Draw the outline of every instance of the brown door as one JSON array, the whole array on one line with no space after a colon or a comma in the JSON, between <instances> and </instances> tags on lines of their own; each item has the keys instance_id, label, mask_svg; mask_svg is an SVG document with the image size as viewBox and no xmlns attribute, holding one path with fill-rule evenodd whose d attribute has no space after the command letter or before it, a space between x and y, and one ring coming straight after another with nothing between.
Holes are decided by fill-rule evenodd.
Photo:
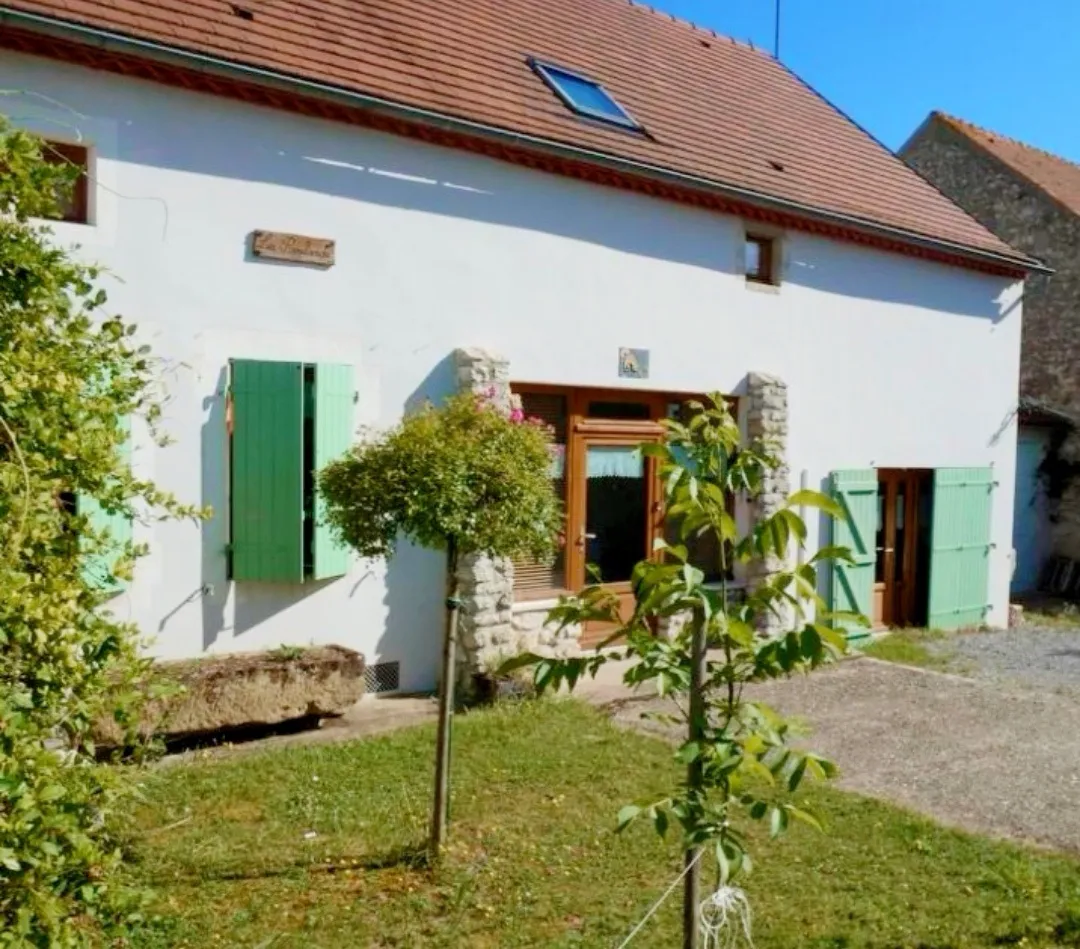
<instances>
[{"instance_id":1,"label":"brown door","mask_svg":"<svg viewBox=\"0 0 1080 949\"><path fill-rule=\"evenodd\" d=\"M877 554L874 593L874 621L879 626L904 626L913 624L916 614L918 534L919 528L919 491L923 472L915 470L881 469L879 475Z\"/></svg>"},{"instance_id":2,"label":"brown door","mask_svg":"<svg viewBox=\"0 0 1080 949\"><path fill-rule=\"evenodd\" d=\"M576 560L584 569L586 564L598 571L600 581L620 599L622 618L630 617L634 602L630 581L635 565L650 554L655 529L653 512L657 501L653 461L640 452L641 437L629 438L615 434L582 435L576 458L580 468L578 476L584 488L578 510L571 513L577 522ZM603 641L614 628L611 623L588 623L580 639L583 646L592 647ZM593 578L585 576L585 582L594 582Z\"/></svg>"}]
</instances>

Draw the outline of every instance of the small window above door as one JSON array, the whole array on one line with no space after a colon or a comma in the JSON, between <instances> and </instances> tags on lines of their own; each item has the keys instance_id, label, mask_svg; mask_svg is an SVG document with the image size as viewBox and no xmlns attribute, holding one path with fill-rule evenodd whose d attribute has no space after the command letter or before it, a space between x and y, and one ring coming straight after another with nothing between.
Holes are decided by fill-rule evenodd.
<instances>
[{"instance_id":1,"label":"small window above door","mask_svg":"<svg viewBox=\"0 0 1080 949\"><path fill-rule=\"evenodd\" d=\"M586 415L591 418L615 420L650 420L654 414L653 406L648 402L590 400L587 404Z\"/></svg>"},{"instance_id":2,"label":"small window above door","mask_svg":"<svg viewBox=\"0 0 1080 949\"><path fill-rule=\"evenodd\" d=\"M775 286L779 284L778 251L778 239L774 237L748 233L744 242L744 270L746 281L750 283Z\"/></svg>"},{"instance_id":3,"label":"small window above door","mask_svg":"<svg viewBox=\"0 0 1080 949\"><path fill-rule=\"evenodd\" d=\"M54 219L71 223L90 224L89 189L88 181L90 154L88 146L47 140L42 143L42 157L49 164L71 167L77 171L77 176L69 191L58 196L59 209Z\"/></svg>"}]
</instances>

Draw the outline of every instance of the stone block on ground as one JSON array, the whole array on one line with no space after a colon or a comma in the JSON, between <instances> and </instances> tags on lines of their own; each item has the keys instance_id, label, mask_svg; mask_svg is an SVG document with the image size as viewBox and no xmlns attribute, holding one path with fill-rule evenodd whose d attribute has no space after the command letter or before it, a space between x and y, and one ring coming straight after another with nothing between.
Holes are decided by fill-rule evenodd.
<instances>
[{"instance_id":1,"label":"stone block on ground","mask_svg":"<svg viewBox=\"0 0 1080 949\"><path fill-rule=\"evenodd\" d=\"M268 727L296 720L340 716L360 699L364 691L364 659L359 653L343 647L329 646L290 651L243 653L155 664L163 680L182 687L182 691L147 703L139 730L144 737L157 736L175 740L245 728ZM123 741L122 729L110 719L96 725L93 738L100 746L111 747Z\"/></svg>"}]
</instances>

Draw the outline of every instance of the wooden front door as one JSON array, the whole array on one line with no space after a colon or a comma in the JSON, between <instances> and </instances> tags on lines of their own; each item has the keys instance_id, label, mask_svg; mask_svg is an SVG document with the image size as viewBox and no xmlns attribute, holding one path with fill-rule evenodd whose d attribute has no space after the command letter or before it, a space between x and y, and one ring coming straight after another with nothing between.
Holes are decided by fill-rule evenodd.
<instances>
[{"instance_id":1,"label":"wooden front door","mask_svg":"<svg viewBox=\"0 0 1080 949\"><path fill-rule=\"evenodd\" d=\"M625 619L634 608L630 580L634 565L653 554L655 539L664 534L662 495L655 459L641 456L639 445L664 438L662 419L684 413L690 394L558 387L538 384L519 384L514 387L526 416L542 418L552 427L558 459L553 466L553 482L566 507L566 545L553 560L545 563L522 561L515 564L515 598L520 599L549 599L592 583L587 566L597 567L602 583L620 599ZM595 623L584 628L580 641L587 649L605 640L615 627L612 623ZM691 562L705 569L707 577L716 567L716 553L705 544L691 545Z\"/></svg>"},{"instance_id":2,"label":"wooden front door","mask_svg":"<svg viewBox=\"0 0 1080 949\"><path fill-rule=\"evenodd\" d=\"M875 625L890 627L912 625L922 621L926 606L920 567L920 538L928 527L920 513L927 473L919 470L895 469L881 469L878 473L878 516L873 609Z\"/></svg>"}]
</instances>

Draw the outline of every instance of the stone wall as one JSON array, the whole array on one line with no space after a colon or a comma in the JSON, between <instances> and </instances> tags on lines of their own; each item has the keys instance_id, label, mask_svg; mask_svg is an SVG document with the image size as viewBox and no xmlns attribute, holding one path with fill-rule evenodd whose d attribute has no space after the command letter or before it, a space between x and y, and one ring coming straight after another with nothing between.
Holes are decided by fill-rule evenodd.
<instances>
[{"instance_id":1,"label":"stone wall","mask_svg":"<svg viewBox=\"0 0 1080 949\"><path fill-rule=\"evenodd\" d=\"M1080 375L1075 368L1080 358L1080 218L958 132L932 117L901 150L901 158L1002 240L1055 269L1054 275L1030 274L1025 283L1023 303L1023 331L1020 394L1057 409L1080 415Z\"/></svg>"},{"instance_id":2,"label":"stone wall","mask_svg":"<svg viewBox=\"0 0 1080 949\"><path fill-rule=\"evenodd\" d=\"M1054 275L1029 275L1024 287L1020 395L1050 409L1080 419L1080 297L1080 218L959 132L932 116L901 150L901 158L1005 242L1054 268ZM1060 498L1051 499L1055 551L1080 559L1080 477L1073 478ZM1061 461L1080 464L1080 438L1074 434L1060 446Z\"/></svg>"},{"instance_id":3,"label":"stone wall","mask_svg":"<svg viewBox=\"0 0 1080 949\"><path fill-rule=\"evenodd\" d=\"M790 493L790 471L787 462L788 416L788 393L786 384L777 377L752 371L747 378L748 411L747 416L747 437L749 441L770 451L781 459L781 465L765 477L761 493L752 504L752 516L755 521L770 517L783 507ZM747 570L747 585L752 590L768 577L787 565L773 554L763 560L752 562ZM761 633L772 634L788 627L788 613L782 610L779 614L766 617L761 626Z\"/></svg>"},{"instance_id":4,"label":"stone wall","mask_svg":"<svg viewBox=\"0 0 1080 949\"><path fill-rule=\"evenodd\" d=\"M474 674L488 671L498 657L512 652L515 636L512 624L513 586L513 567L509 560L480 554L466 554L459 558L457 577L461 602L459 624L459 674L466 681ZM495 405L509 413L511 406L509 379L509 364L505 358L478 348L462 348L453 353L459 391L471 391L488 399Z\"/></svg>"},{"instance_id":5,"label":"stone wall","mask_svg":"<svg viewBox=\"0 0 1080 949\"><path fill-rule=\"evenodd\" d=\"M520 607L515 611L513 602L514 572L512 561L473 553L460 558L457 575L461 600L459 627L459 675L466 684L476 675L490 673L508 658L526 651L564 655L577 651L577 631L568 629L559 635L543 623L547 610ZM480 394L507 413L515 406L509 383L509 363L501 356L478 348L456 349L454 357L458 389Z\"/></svg>"},{"instance_id":6,"label":"stone wall","mask_svg":"<svg viewBox=\"0 0 1080 949\"><path fill-rule=\"evenodd\" d=\"M551 604L542 602L532 603L526 601L515 605L513 612L513 626L515 634L515 645L519 651L531 651L541 654L563 657L580 653L579 641L580 631L579 627L569 627L561 631L545 622Z\"/></svg>"}]
</instances>

